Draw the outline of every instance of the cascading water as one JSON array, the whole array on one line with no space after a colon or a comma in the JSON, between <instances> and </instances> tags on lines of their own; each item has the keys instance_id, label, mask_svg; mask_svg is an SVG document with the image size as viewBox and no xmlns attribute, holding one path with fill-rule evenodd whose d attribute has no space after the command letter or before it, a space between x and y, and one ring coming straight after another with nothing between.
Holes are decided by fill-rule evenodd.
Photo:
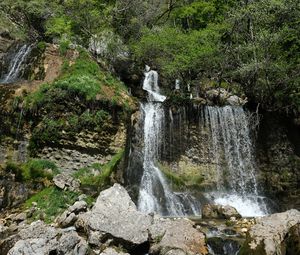
<instances>
[{"instance_id":1,"label":"cascading water","mask_svg":"<svg viewBox=\"0 0 300 255\"><path fill-rule=\"evenodd\" d=\"M0 83L4 83L3 84L15 82L20 76L21 70L22 70L22 66L26 60L32 49L32 45L27 45L25 44L19 49L11 60L9 64L8 73L1 79Z\"/></svg>"},{"instance_id":2,"label":"cascading water","mask_svg":"<svg viewBox=\"0 0 300 255\"><path fill-rule=\"evenodd\" d=\"M158 75L156 71L152 70L148 67L146 70L145 77L143 85L143 89L148 92L148 103L141 103L141 109L144 115L144 144L143 173L139 190L138 207L141 211L149 213L154 212L164 215L173 216L182 216L188 214L194 215L199 214L199 210L197 207L197 203L191 196L187 195L188 199L184 199L184 194L177 194L171 191L167 181L157 165L159 159L161 146L163 137L164 111L162 104L162 102L167 98L161 94L158 86Z\"/></svg>"},{"instance_id":3,"label":"cascading water","mask_svg":"<svg viewBox=\"0 0 300 255\"><path fill-rule=\"evenodd\" d=\"M208 106L204 108L205 125L210 129L211 133L212 150L215 156L215 162L217 169L218 176L217 185L217 191L211 194L214 201L218 204L229 205L233 206L244 216L260 216L267 213L266 207L262 197L258 196L257 184L255 174L256 167L252 149L253 151L250 135L248 119L242 107L233 106L217 107Z\"/></svg>"}]
</instances>

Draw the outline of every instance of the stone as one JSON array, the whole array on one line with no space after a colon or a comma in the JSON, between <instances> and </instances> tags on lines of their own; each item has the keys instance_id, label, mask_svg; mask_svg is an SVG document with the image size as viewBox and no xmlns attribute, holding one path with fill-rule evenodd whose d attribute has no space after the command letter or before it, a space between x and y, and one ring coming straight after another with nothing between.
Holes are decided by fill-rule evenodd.
<instances>
[{"instance_id":1,"label":"stone","mask_svg":"<svg viewBox=\"0 0 300 255\"><path fill-rule=\"evenodd\" d=\"M75 223L78 218L75 214L76 213L70 213L67 211L66 210L63 214L56 219L56 222L58 226L63 228L71 226Z\"/></svg>"},{"instance_id":2,"label":"stone","mask_svg":"<svg viewBox=\"0 0 300 255\"><path fill-rule=\"evenodd\" d=\"M300 222L300 211L293 209L282 213L278 213L263 217L257 219L256 222L247 233L246 241L243 245L239 254L242 255L282 255L287 254L282 252L288 240L284 240L286 236L293 231L293 227L297 226ZM293 255L295 253L288 253Z\"/></svg>"},{"instance_id":3,"label":"stone","mask_svg":"<svg viewBox=\"0 0 300 255\"><path fill-rule=\"evenodd\" d=\"M63 228L71 226L75 223L78 218L78 214L87 210L87 203L84 201L77 201L65 211L58 217L56 218L55 222L56 222L58 226L63 227Z\"/></svg>"},{"instance_id":4,"label":"stone","mask_svg":"<svg viewBox=\"0 0 300 255\"><path fill-rule=\"evenodd\" d=\"M107 236L111 237L119 244L129 248L135 247L148 241L148 230L152 221L152 217L138 211L127 192L121 185L115 184L114 186L101 192L96 202L91 211L80 215L76 223L76 227L79 228L84 229L88 236L95 232L98 232L99 242Z\"/></svg>"},{"instance_id":5,"label":"stone","mask_svg":"<svg viewBox=\"0 0 300 255\"><path fill-rule=\"evenodd\" d=\"M150 226L149 231L150 237L153 243L150 249L150 254L185 254L189 255L200 254L208 254L208 250L206 246L205 239L205 235L194 227L194 223L187 219L168 219L155 216L153 225Z\"/></svg>"},{"instance_id":6,"label":"stone","mask_svg":"<svg viewBox=\"0 0 300 255\"><path fill-rule=\"evenodd\" d=\"M20 213L13 218L13 221L20 222L26 220L27 216L25 212L21 212L23 213Z\"/></svg>"},{"instance_id":7,"label":"stone","mask_svg":"<svg viewBox=\"0 0 300 255\"><path fill-rule=\"evenodd\" d=\"M102 253L101 251L100 255L129 255L129 253L125 253L121 251L117 251L113 248L109 247L110 248L106 248Z\"/></svg>"},{"instance_id":8,"label":"stone","mask_svg":"<svg viewBox=\"0 0 300 255\"><path fill-rule=\"evenodd\" d=\"M78 191L80 186L80 185L79 181L75 179L69 175L65 174L58 174L60 175L56 175L53 179L54 183L58 188L66 190L67 189L71 191Z\"/></svg>"},{"instance_id":9,"label":"stone","mask_svg":"<svg viewBox=\"0 0 300 255\"><path fill-rule=\"evenodd\" d=\"M235 219L240 218L242 217L234 207L228 205L224 206L220 205L207 204L203 206L202 211L202 218L205 219L226 219L230 220L233 216Z\"/></svg>"},{"instance_id":10,"label":"stone","mask_svg":"<svg viewBox=\"0 0 300 255\"><path fill-rule=\"evenodd\" d=\"M226 101L229 105L236 106L244 105L247 102L243 102L245 101L239 97L235 95L232 95L226 99Z\"/></svg>"},{"instance_id":11,"label":"stone","mask_svg":"<svg viewBox=\"0 0 300 255\"><path fill-rule=\"evenodd\" d=\"M68 208L68 211L73 213L78 214L78 213L83 212L87 210L87 203L85 201L81 200L82 201L78 201L73 204L73 205Z\"/></svg>"},{"instance_id":12,"label":"stone","mask_svg":"<svg viewBox=\"0 0 300 255\"><path fill-rule=\"evenodd\" d=\"M83 255L87 254L88 246L84 239L79 236L76 231L70 229L64 230L55 228L47 225L41 221L37 221L19 231L19 233L13 236L6 239L0 243L0 250L1 254L16 255L24 255L22 254L31 255L52 254L77 255ZM1 245L6 242L7 246L5 248L10 250L6 253L4 253Z\"/></svg>"}]
</instances>

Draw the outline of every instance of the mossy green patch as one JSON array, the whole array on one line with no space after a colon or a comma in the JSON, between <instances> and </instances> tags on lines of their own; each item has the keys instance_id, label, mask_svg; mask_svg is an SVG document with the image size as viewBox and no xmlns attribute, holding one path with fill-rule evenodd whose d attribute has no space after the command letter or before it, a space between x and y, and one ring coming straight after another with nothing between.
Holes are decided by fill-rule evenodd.
<instances>
[{"instance_id":1,"label":"mossy green patch","mask_svg":"<svg viewBox=\"0 0 300 255\"><path fill-rule=\"evenodd\" d=\"M40 179L46 179L50 180L56 175L60 172L57 166L52 162L47 160L37 159L30 159L29 161L25 163L19 164L12 162L8 162L5 168L6 171L14 174L17 181L36 181Z\"/></svg>"},{"instance_id":2,"label":"mossy green patch","mask_svg":"<svg viewBox=\"0 0 300 255\"><path fill-rule=\"evenodd\" d=\"M8 15L4 12L5 11L0 10L0 33L5 32L9 32L10 36L14 37L13 38L22 40L26 39L26 32L24 28L12 22Z\"/></svg>"},{"instance_id":3,"label":"mossy green patch","mask_svg":"<svg viewBox=\"0 0 300 255\"><path fill-rule=\"evenodd\" d=\"M64 191L52 186L44 189L31 197L26 201L24 206L27 209L32 207L32 203L36 203L38 209L33 214L31 218L32 220L43 219L46 223L50 223L61 213L67 208L75 202L78 196L78 193L69 191Z\"/></svg>"},{"instance_id":4,"label":"mossy green patch","mask_svg":"<svg viewBox=\"0 0 300 255\"><path fill-rule=\"evenodd\" d=\"M186 187L196 188L196 189L200 187L200 186L204 180L202 176L198 175L186 174L176 174L168 165L164 164L158 163L158 166L160 170L161 170L170 182L174 190L175 189L180 190L185 188Z\"/></svg>"},{"instance_id":5,"label":"mossy green patch","mask_svg":"<svg viewBox=\"0 0 300 255\"><path fill-rule=\"evenodd\" d=\"M80 169L73 176L78 179L79 179L82 185L96 186L97 188L101 190L109 186L110 184L110 178L124 154L124 150L121 150L121 151L114 155L110 161L106 164L105 165L97 164L93 164L92 166Z\"/></svg>"},{"instance_id":6,"label":"mossy green patch","mask_svg":"<svg viewBox=\"0 0 300 255\"><path fill-rule=\"evenodd\" d=\"M82 48L77 51L67 52L61 74L56 81L51 84L43 84L38 90L23 97L24 122L28 121L32 131L32 135L29 148L32 156L35 156L38 149L48 145L57 144L64 139L70 141L76 139L76 134L86 130L94 132L99 132L103 131L111 133L115 130L112 126L113 121L114 125L128 115L126 114L131 111L134 104L124 84L114 77L101 69L93 58Z\"/></svg>"}]
</instances>

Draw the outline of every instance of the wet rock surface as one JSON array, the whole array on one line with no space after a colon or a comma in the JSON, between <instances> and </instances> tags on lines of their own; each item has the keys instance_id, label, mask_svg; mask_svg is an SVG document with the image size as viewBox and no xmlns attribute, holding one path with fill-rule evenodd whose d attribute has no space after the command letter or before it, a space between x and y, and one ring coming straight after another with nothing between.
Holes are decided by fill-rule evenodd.
<instances>
[{"instance_id":1,"label":"wet rock surface","mask_svg":"<svg viewBox=\"0 0 300 255\"><path fill-rule=\"evenodd\" d=\"M175 220L161 218L157 216L154 219L154 223L150 226L149 231L151 239L155 243L151 246L150 253L154 254L207 254L208 252L205 242L205 235L201 232L194 228L194 224L190 220L184 219L173 219Z\"/></svg>"},{"instance_id":2,"label":"wet rock surface","mask_svg":"<svg viewBox=\"0 0 300 255\"><path fill-rule=\"evenodd\" d=\"M207 204L203 206L202 211L202 217L205 219L230 219L233 217L237 219L242 217L234 207L228 205L224 206L220 205Z\"/></svg>"}]
</instances>

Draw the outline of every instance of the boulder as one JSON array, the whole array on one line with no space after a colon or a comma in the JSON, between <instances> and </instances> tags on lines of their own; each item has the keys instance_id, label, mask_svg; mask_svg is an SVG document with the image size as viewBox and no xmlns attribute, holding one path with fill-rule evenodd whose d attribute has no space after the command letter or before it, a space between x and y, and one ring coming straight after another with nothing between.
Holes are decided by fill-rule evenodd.
<instances>
[{"instance_id":1,"label":"boulder","mask_svg":"<svg viewBox=\"0 0 300 255\"><path fill-rule=\"evenodd\" d=\"M88 246L84 239L80 237L77 233L74 228L66 229L64 230L55 228L47 225L41 221L37 221L19 231L19 233L6 239L1 242L0 247L6 242L7 245L11 246L7 253L0 248L1 254L16 255L20 255L24 254L29 255L56 254L75 255L83 255L87 254Z\"/></svg>"},{"instance_id":2,"label":"boulder","mask_svg":"<svg viewBox=\"0 0 300 255\"><path fill-rule=\"evenodd\" d=\"M79 215L79 218L76 223L76 227L84 229L89 237L89 241L92 237L94 243L105 241L108 237L114 239L116 243L124 246L129 249L142 244L148 241L148 230L152 221L152 217L138 211L127 192L121 185L115 184L114 186L101 192L92 210L86 213Z\"/></svg>"},{"instance_id":3,"label":"boulder","mask_svg":"<svg viewBox=\"0 0 300 255\"><path fill-rule=\"evenodd\" d=\"M118 251L113 248L109 247L110 248L107 248L99 254L102 255L130 255L127 253L125 253L121 251Z\"/></svg>"},{"instance_id":4,"label":"boulder","mask_svg":"<svg viewBox=\"0 0 300 255\"><path fill-rule=\"evenodd\" d=\"M69 175L65 174L57 174L53 179L54 183L58 188L66 190L74 191L78 191L80 186L80 185L79 181L75 179Z\"/></svg>"},{"instance_id":5,"label":"boulder","mask_svg":"<svg viewBox=\"0 0 300 255\"><path fill-rule=\"evenodd\" d=\"M58 226L62 227L62 228L71 226L75 223L78 218L78 214L87 210L87 204L85 201L81 200L76 202L65 211L60 216L56 218L55 222L56 222Z\"/></svg>"},{"instance_id":6,"label":"boulder","mask_svg":"<svg viewBox=\"0 0 300 255\"><path fill-rule=\"evenodd\" d=\"M285 250L286 254L295 255L299 255L300 253L300 223L298 223L298 224L292 227L289 231L283 243L283 247Z\"/></svg>"},{"instance_id":7,"label":"boulder","mask_svg":"<svg viewBox=\"0 0 300 255\"><path fill-rule=\"evenodd\" d=\"M218 205L206 204L202 209L202 218L205 219L231 219L232 217L237 218L241 218L241 216L238 212L234 207L228 205L224 206L222 205Z\"/></svg>"},{"instance_id":8,"label":"boulder","mask_svg":"<svg viewBox=\"0 0 300 255\"><path fill-rule=\"evenodd\" d=\"M246 102L247 104L247 99L243 99L237 96L238 95L233 95L229 92L226 90L222 88L217 88L219 89L213 89L206 91L206 97L208 100L218 104L224 105L240 106L245 104Z\"/></svg>"},{"instance_id":9,"label":"boulder","mask_svg":"<svg viewBox=\"0 0 300 255\"><path fill-rule=\"evenodd\" d=\"M227 104L234 106L239 106L244 105L247 101L248 100L243 100L243 99L235 95L232 95L226 99Z\"/></svg>"},{"instance_id":10,"label":"boulder","mask_svg":"<svg viewBox=\"0 0 300 255\"><path fill-rule=\"evenodd\" d=\"M179 254L184 254L188 255L197 254L208 254L208 250L206 246L205 239L205 235L196 229L193 222L187 219L176 219L160 218L159 216L155 216L153 225L150 226L149 231L150 237L153 243L150 249L150 254Z\"/></svg>"},{"instance_id":11,"label":"boulder","mask_svg":"<svg viewBox=\"0 0 300 255\"><path fill-rule=\"evenodd\" d=\"M245 243L243 245L239 254L242 255L282 255L287 254L285 251L287 245L286 244L290 239L285 239L289 233L293 235L293 227L297 226L300 222L300 212L294 209L281 213L274 214L260 218L256 220L256 224L248 231ZM287 253L291 255L300 253ZM297 241L299 246L299 239L298 241Z\"/></svg>"}]
</instances>

